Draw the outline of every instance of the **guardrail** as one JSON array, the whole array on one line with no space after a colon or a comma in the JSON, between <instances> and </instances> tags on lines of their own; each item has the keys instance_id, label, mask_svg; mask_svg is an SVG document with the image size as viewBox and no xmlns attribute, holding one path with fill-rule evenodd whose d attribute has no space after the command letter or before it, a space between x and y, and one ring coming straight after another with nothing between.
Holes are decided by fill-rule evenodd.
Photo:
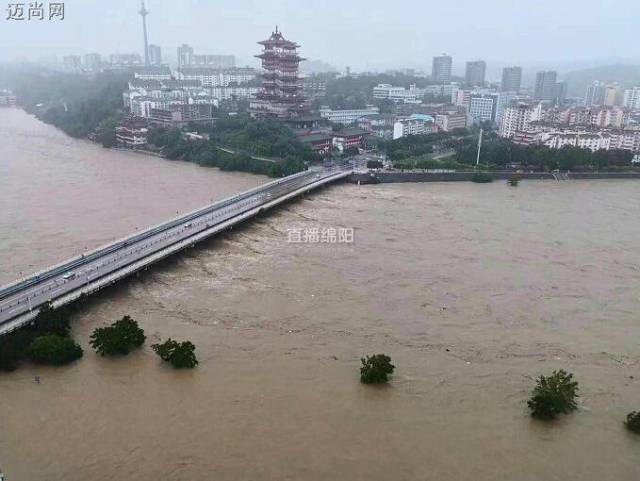
<instances>
[{"instance_id":1,"label":"guardrail","mask_svg":"<svg viewBox=\"0 0 640 481\"><path fill-rule=\"evenodd\" d=\"M302 177L314 175L313 171L305 171L267 183L239 194L222 200L208 206L150 228L143 232L120 240L91 252L76 259L47 269L26 279L12 283L0 289L0 300L44 280L57 276L67 271L72 270L94 261L103 256L110 254L127 245L144 239L175 227L182 223L187 222L207 213L260 193L277 185L286 185Z\"/></svg>"}]
</instances>

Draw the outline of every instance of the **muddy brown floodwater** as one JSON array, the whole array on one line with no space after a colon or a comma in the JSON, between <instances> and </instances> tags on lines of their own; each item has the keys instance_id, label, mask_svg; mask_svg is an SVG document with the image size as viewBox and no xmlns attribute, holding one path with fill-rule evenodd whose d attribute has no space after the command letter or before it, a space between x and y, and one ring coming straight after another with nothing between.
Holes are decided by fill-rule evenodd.
<instances>
[{"instance_id":1,"label":"muddy brown floodwater","mask_svg":"<svg viewBox=\"0 0 640 481\"><path fill-rule=\"evenodd\" d=\"M46 368L26 364L14 373L0 375L0 463L9 481L92 480L404 480L635 481L640 479L640 441L621 425L627 412L640 409L640 184L636 181L530 181L511 189L501 182L485 185L458 183L330 187L203 244L95 297L73 320L73 333L85 349L85 358L65 368ZM86 142L69 139L18 111L0 110L0 257L4 281L60 259L171 215L266 180L256 176L225 173L138 155L102 150ZM575 373L581 387L580 410L551 424L535 422L527 415L526 401L536 376L561 367ZM129 313L148 332L147 347L123 359L102 359L89 350L88 339L92 329ZM175 371L160 363L148 345L165 337L193 340L201 363L193 372ZM374 388L358 384L359 356L380 351L389 354L397 368L388 387ZM289 229L355 227L354 244L289 244Z\"/></svg>"}]
</instances>

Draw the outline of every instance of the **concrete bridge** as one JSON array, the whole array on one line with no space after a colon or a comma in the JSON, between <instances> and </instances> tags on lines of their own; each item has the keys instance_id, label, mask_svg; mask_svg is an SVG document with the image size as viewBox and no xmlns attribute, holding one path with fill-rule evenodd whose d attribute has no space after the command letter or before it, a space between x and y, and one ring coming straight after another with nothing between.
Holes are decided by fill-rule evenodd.
<instances>
[{"instance_id":1,"label":"concrete bridge","mask_svg":"<svg viewBox=\"0 0 640 481\"><path fill-rule=\"evenodd\" d=\"M135 235L125 238L49 268L0 289L0 335L16 329L32 321L42 304L50 300L55 308L74 301L82 295L88 295L116 282L160 260L281 203L319 187L348 177L351 173L351 168L333 167L324 169L306 171L271 182L179 217Z\"/></svg>"}]
</instances>

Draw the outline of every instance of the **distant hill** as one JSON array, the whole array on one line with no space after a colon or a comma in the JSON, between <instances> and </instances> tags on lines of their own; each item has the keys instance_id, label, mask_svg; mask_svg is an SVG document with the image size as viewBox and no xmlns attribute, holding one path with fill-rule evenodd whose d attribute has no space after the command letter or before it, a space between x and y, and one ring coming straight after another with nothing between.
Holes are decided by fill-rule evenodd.
<instances>
[{"instance_id":1,"label":"distant hill","mask_svg":"<svg viewBox=\"0 0 640 481\"><path fill-rule=\"evenodd\" d=\"M617 82L626 88L634 86L640 86L640 65L616 64L586 69L576 70L564 73L560 76L567 84L569 96L584 96L587 86L596 80L607 82Z\"/></svg>"}]
</instances>

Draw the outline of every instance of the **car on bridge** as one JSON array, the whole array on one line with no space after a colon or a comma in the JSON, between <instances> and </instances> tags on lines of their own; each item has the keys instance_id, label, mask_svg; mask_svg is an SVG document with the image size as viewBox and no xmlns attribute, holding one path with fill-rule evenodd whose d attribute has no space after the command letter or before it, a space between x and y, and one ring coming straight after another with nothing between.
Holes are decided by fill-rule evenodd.
<instances>
[{"instance_id":1,"label":"car on bridge","mask_svg":"<svg viewBox=\"0 0 640 481\"><path fill-rule=\"evenodd\" d=\"M73 271L68 271L61 277L65 280L70 280L75 278L76 277L76 273Z\"/></svg>"}]
</instances>

